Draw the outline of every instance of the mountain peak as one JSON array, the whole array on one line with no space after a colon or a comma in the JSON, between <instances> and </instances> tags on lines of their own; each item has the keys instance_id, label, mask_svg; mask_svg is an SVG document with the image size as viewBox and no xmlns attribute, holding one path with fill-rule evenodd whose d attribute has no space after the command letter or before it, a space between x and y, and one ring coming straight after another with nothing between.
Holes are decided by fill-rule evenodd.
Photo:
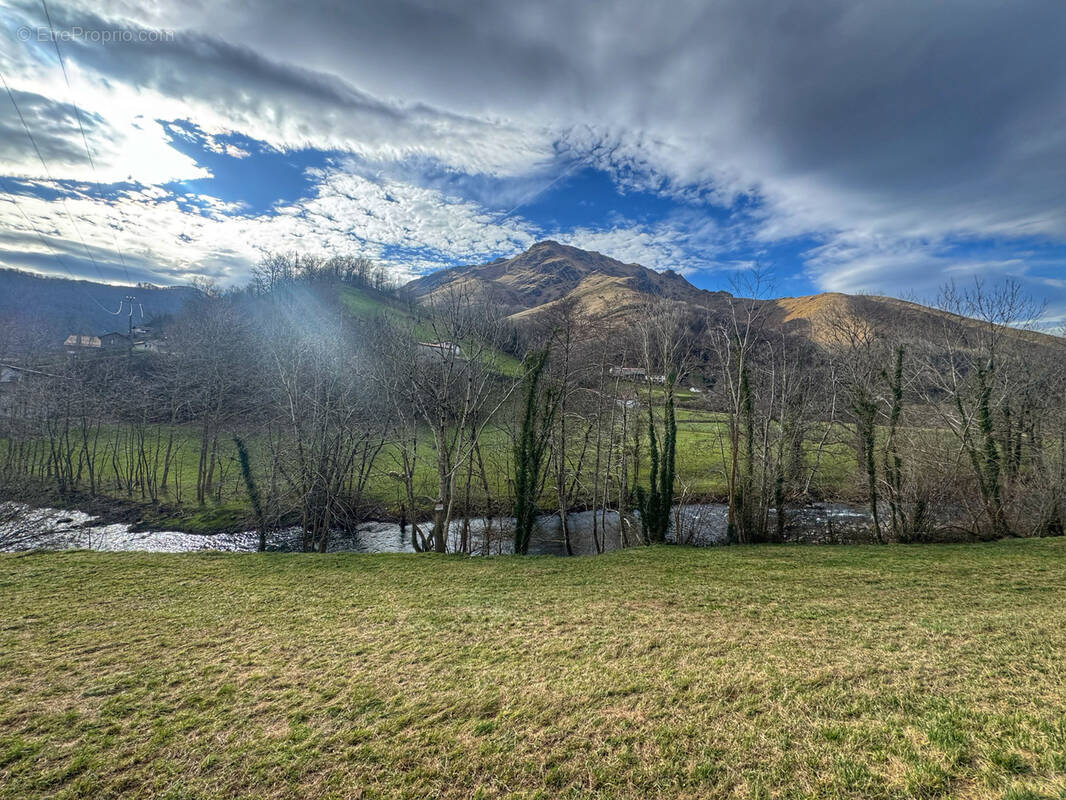
<instances>
[{"instance_id":1,"label":"mountain peak","mask_svg":"<svg viewBox=\"0 0 1066 800\"><path fill-rule=\"evenodd\" d=\"M429 297L451 287L475 292L504 305L516 313L527 314L568 297L582 301L590 312L600 314L604 311L615 313L652 297L663 297L701 304L708 293L693 286L677 272L669 271L661 274L637 264L627 264L605 255L547 239L535 243L525 251L512 257L481 264L443 270L412 282L407 287L418 297Z\"/></svg>"},{"instance_id":2,"label":"mountain peak","mask_svg":"<svg viewBox=\"0 0 1066 800\"><path fill-rule=\"evenodd\" d=\"M536 250L551 249L560 249L566 246L555 240L545 239L536 242L528 248L526 252L532 252Z\"/></svg>"},{"instance_id":3,"label":"mountain peak","mask_svg":"<svg viewBox=\"0 0 1066 800\"><path fill-rule=\"evenodd\" d=\"M558 258L568 259L576 265L584 265L592 269L601 260L622 264L596 251L587 251L571 245L564 244L554 240L548 239L536 242L525 251L505 261L515 264L519 264L530 259L539 259L544 260Z\"/></svg>"}]
</instances>

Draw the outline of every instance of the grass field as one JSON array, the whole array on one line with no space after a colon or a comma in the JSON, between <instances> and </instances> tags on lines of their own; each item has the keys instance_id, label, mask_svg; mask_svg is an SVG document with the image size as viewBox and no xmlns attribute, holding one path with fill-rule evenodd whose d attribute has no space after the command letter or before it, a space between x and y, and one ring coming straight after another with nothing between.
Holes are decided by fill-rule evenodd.
<instances>
[{"instance_id":1,"label":"grass field","mask_svg":"<svg viewBox=\"0 0 1066 800\"><path fill-rule=\"evenodd\" d=\"M465 797L1066 798L1066 540L1029 540L970 546L648 548L583 559L406 556L51 554L0 556L0 798Z\"/></svg>"},{"instance_id":2,"label":"grass field","mask_svg":"<svg viewBox=\"0 0 1066 800\"><path fill-rule=\"evenodd\" d=\"M339 297L342 307L354 316L365 319L383 317L403 328L408 328L417 340L432 341L438 339L433 327L426 318L420 319L401 302L373 292L352 287L348 287L341 290ZM513 356L498 350L494 350L492 357L495 370L505 376L520 377L522 373L521 361Z\"/></svg>"},{"instance_id":3,"label":"grass field","mask_svg":"<svg viewBox=\"0 0 1066 800\"><path fill-rule=\"evenodd\" d=\"M202 532L243 528L254 523L237 464L235 447L227 436L219 437L220 464L208 502L199 507L194 500L199 446L198 432L191 428L158 426L146 431L150 455L161 475L167 439L173 435L174 458L166 490L159 493L160 511L150 506L147 495L135 489L131 496L115 477L111 457L114 438L117 434L120 452L127 448L128 430L106 427L96 457L99 496L144 504L143 516L148 526ZM725 423L709 412L686 413L679 419L677 452L678 498L722 497L726 493ZM475 509L489 509L510 497L508 482L512 477L512 445L509 433L498 426L489 426L482 433L481 450L492 495L488 498L476 476L472 484L471 502ZM404 501L402 485L393 473L400 469L395 446L390 443L379 453L366 488L365 499L396 515ZM824 496L846 497L854 481L854 455L847 446L837 445L826 448L811 488ZM431 437L423 431L415 473L415 492L421 503L420 513L428 514L434 505L438 484ZM244 436L259 474L265 473L260 437L254 433ZM556 504L554 484L547 482L540 506L553 509ZM582 436L572 437L573 459L576 463ZM463 488L467 472L461 471L459 485ZM586 457L585 470L591 469L592 455ZM0 457L9 443L0 440ZM847 436L842 427L836 438L842 440ZM180 481L181 493L174 489ZM62 498L53 501L62 506Z\"/></svg>"}]
</instances>

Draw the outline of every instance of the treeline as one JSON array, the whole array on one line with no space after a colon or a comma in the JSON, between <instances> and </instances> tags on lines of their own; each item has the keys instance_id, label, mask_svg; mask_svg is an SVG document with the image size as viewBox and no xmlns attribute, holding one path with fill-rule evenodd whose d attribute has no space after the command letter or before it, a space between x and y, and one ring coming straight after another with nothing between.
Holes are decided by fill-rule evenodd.
<instances>
[{"instance_id":1,"label":"treeline","mask_svg":"<svg viewBox=\"0 0 1066 800\"><path fill-rule=\"evenodd\" d=\"M678 504L711 499L696 480L727 504L729 537L738 544L784 540L789 508L827 495L866 503L872 518L870 538L905 542L963 535L981 538L1062 534L1066 492L1066 399L1062 347L1009 329L1032 316L1015 287L944 291L936 323L915 331L838 312L821 319L820 345L779 325L765 302L737 298L717 312L657 301L612 323L590 319L575 302L561 301L522 325L495 314L492 300L451 289L417 305L389 283L387 273L366 260L272 256L257 269L249 286L224 294L208 286L170 323L164 352L68 358L43 353L24 363L26 378L0 394L0 477L10 498L41 490L55 496L108 495L187 510L233 505L261 530L299 525L306 549L326 550L332 532L390 511L402 516L419 550L487 550L490 536L510 538L517 553L528 549L536 514L557 513L565 546L571 549L570 513L590 508L595 549L688 538ZM364 309L355 315L343 300L346 289L358 290ZM846 479L831 486L823 476L843 460ZM694 476L692 462L711 474Z\"/></svg>"}]
</instances>

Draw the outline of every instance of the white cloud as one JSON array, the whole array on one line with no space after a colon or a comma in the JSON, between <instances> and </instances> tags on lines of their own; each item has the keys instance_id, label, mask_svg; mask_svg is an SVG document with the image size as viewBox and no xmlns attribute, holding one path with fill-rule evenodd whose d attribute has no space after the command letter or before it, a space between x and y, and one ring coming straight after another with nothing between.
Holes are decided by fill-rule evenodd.
<instances>
[{"instance_id":1,"label":"white cloud","mask_svg":"<svg viewBox=\"0 0 1066 800\"><path fill-rule=\"evenodd\" d=\"M616 227L608 229L596 230L585 228L578 228L569 232L556 234L552 237L563 243L583 249L597 252L627 263L637 263L659 271L669 269L680 271L686 268L687 255L675 232L665 230L653 231L636 227Z\"/></svg>"},{"instance_id":2,"label":"white cloud","mask_svg":"<svg viewBox=\"0 0 1066 800\"><path fill-rule=\"evenodd\" d=\"M1018 283L1024 296L1036 301L1046 300L1046 308L1037 323L1040 328L1056 329L1066 324L1066 283L1039 274L1040 269L1055 268L1045 259L1030 253L1028 257L1011 254L1009 250L1002 249L984 258L960 255L940 241L923 241L885 237L838 236L808 253L808 274L821 290L848 293L871 293L903 298L927 304L934 303L939 292L949 283L967 285L977 278L995 286L1008 279Z\"/></svg>"},{"instance_id":3,"label":"white cloud","mask_svg":"<svg viewBox=\"0 0 1066 800\"><path fill-rule=\"evenodd\" d=\"M7 109L0 117L0 174L18 178L109 183L136 181L147 185L209 177L211 173L172 146L170 136L159 122L144 115L137 104L106 103L102 110L94 105L79 103L78 108L62 99L61 87L16 78L8 80L17 109L27 124L24 128L7 93L0 96L0 105Z\"/></svg>"},{"instance_id":4,"label":"white cloud","mask_svg":"<svg viewBox=\"0 0 1066 800\"><path fill-rule=\"evenodd\" d=\"M114 280L122 277L118 253L124 253L127 268L162 281L182 281L203 273L230 283L244 281L251 266L267 252L296 250L319 254L352 253L374 258L392 267L397 280L409 279L422 270L461 260L476 261L496 252L518 252L536 241L532 228L518 216L497 223L477 205L433 190L394 181L376 181L336 168L318 172L314 196L261 215L245 215L238 206L209 196L176 194L157 187L123 192L107 199L80 192L67 192L64 204L30 195L1 194L0 238L4 262L23 265L36 264L50 255L14 203L30 217L52 248L68 261L87 261L86 247ZM86 238L84 247L70 219Z\"/></svg>"},{"instance_id":5,"label":"white cloud","mask_svg":"<svg viewBox=\"0 0 1066 800\"><path fill-rule=\"evenodd\" d=\"M75 0L53 11L57 27L174 30L169 41L98 44L79 39L63 45L74 93L65 85L49 43L16 43L0 52L0 69L25 99L55 178L83 181L127 179L150 185L202 176L205 170L175 149L157 120L189 120L207 134L206 147L242 156L220 136L235 131L280 150L311 148L347 153L378 165L430 161L457 174L526 178L551 174L546 164L575 160L609 171L620 184L690 201L744 206L746 212L711 231L694 216L648 225L608 219L601 226L543 233L658 268L715 269L737 241L764 245L803 235L826 243L809 254L808 273L819 287L903 291L954 271L971 274L992 269L986 260L954 257L947 243L969 238L1066 241L1066 75L1060 53L1066 6L1031 0L981 7L910 0L833 1L783 6L771 0L675 3L668 14L646 2L540 0L517 4L442 4L425 0L303 4L298 15L284 1L139 3L133 0ZM122 201L124 210L169 243L178 226L192 230L181 247L132 239L165 269L186 270L233 257L235 265L248 262L248 236L267 247L351 245L355 233L380 255L398 248L411 252L416 266L511 252L540 234L522 220L500 220L416 176L374 180L348 169L332 170L302 212L250 218L216 206L218 218L190 213L176 200ZM44 179L18 130L0 116L0 173ZM0 9L0 26L42 25L38 4L20 0ZM101 174L88 172L70 99L76 95ZM998 261L1004 270L1025 273L1008 253Z\"/></svg>"},{"instance_id":6,"label":"white cloud","mask_svg":"<svg viewBox=\"0 0 1066 800\"><path fill-rule=\"evenodd\" d=\"M160 164L189 161L175 151L166 155L130 133L143 127L164 143L168 140L152 120L190 120L211 137L236 132L281 150L311 148L343 151L372 160L434 159L470 174L517 175L537 167L552 157L551 138L543 126L520 127L497 117L476 117L440 110L424 103L373 97L337 75L324 73L296 64L290 51L284 61L213 36L214 27L201 17L201 29L184 28L163 41L95 43L80 39L64 43L65 60L79 108L89 119L98 119L141 147L131 149L123 138L105 147L114 136L105 131L91 146L102 150L101 161L143 183L160 182ZM68 102L71 92L64 82L51 45L32 39L0 54L0 66L14 89L44 96L54 106ZM86 8L67 7L52 14L58 29L143 31L144 21L124 7L121 14L102 16ZM38 25L38 6L0 8L0 20L12 28ZM75 163L58 162L52 174L57 179L90 180L75 158ZM55 135L81 146L76 123L56 130ZM19 173L43 177L31 158L23 157ZM186 25L197 20L196 8L184 17ZM170 175L161 179L188 179L188 175Z\"/></svg>"},{"instance_id":7,"label":"white cloud","mask_svg":"<svg viewBox=\"0 0 1066 800\"><path fill-rule=\"evenodd\" d=\"M709 255L716 247L709 239L695 235L691 229L666 222L650 226L625 222L619 222L609 228L594 229L582 227L567 231L560 231L550 234L550 238L582 249L600 252L608 256L627 263L637 263L658 271L671 270L683 274L690 275L698 271L710 271L734 268L734 265L709 259Z\"/></svg>"}]
</instances>

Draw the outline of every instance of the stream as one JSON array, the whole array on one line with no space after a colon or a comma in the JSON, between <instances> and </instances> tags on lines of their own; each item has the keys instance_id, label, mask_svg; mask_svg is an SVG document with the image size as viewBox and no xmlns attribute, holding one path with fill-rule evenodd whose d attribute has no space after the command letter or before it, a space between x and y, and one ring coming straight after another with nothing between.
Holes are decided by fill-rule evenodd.
<instances>
[{"instance_id":1,"label":"stream","mask_svg":"<svg viewBox=\"0 0 1066 800\"><path fill-rule=\"evenodd\" d=\"M203 551L251 552L258 549L258 533L254 530L232 533L196 534L162 530L138 531L129 523L103 524L85 512L7 504L5 508L18 510L14 520L0 524L0 551L89 549L103 551L184 552ZM787 510L785 541L808 543L859 543L871 541L869 511L848 505L821 503ZM584 511L567 514L572 554L591 555L640 542L639 519L627 516L621 522L616 511ZM699 546L726 545L727 511L725 504L692 504L674 507L668 541ZM352 531L332 531L329 544L329 552L384 553L415 552L410 525L404 530L395 522L365 522ZM513 518L470 518L451 522L447 544L449 552L460 551L464 536L472 555L504 555L513 553ZM567 555L558 513L538 517L528 552L539 555ZM298 527L269 532L267 550L293 552L301 550L302 533ZM432 530L432 523L420 523L424 534Z\"/></svg>"}]
</instances>

